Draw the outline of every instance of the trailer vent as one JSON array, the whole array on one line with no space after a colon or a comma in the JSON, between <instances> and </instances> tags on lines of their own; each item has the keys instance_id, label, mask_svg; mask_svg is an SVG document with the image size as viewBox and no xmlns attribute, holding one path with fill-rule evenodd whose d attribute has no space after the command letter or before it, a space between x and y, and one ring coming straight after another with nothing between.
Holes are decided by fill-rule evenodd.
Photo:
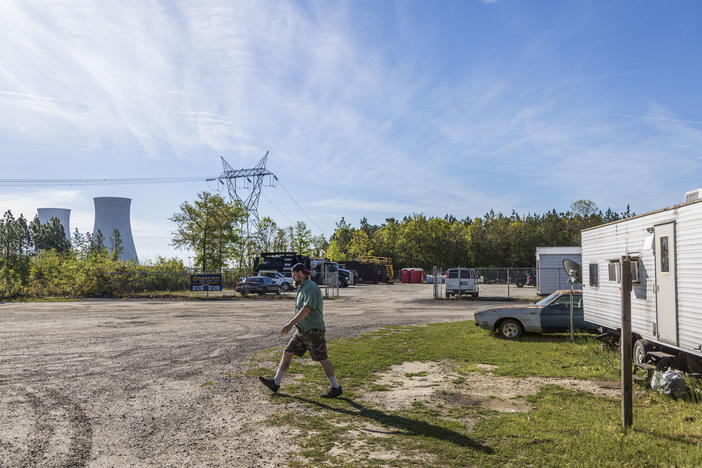
<instances>
[{"instance_id":1,"label":"trailer vent","mask_svg":"<svg viewBox=\"0 0 702 468\"><path fill-rule=\"evenodd\" d=\"M694 190L686 192L685 195L685 203L693 202L702 198L702 188L699 188Z\"/></svg>"}]
</instances>

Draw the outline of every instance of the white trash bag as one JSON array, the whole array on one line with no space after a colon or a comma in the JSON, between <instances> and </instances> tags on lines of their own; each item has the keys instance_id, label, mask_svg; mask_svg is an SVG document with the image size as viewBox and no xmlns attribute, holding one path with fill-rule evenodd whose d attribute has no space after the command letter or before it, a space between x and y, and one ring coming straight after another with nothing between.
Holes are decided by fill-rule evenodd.
<instances>
[{"instance_id":1,"label":"white trash bag","mask_svg":"<svg viewBox=\"0 0 702 468\"><path fill-rule=\"evenodd\" d=\"M679 398L684 396L688 392L688 388L684 378L684 374L680 371L669 368L663 372L656 370L652 377L651 384L651 388L664 394Z\"/></svg>"}]
</instances>

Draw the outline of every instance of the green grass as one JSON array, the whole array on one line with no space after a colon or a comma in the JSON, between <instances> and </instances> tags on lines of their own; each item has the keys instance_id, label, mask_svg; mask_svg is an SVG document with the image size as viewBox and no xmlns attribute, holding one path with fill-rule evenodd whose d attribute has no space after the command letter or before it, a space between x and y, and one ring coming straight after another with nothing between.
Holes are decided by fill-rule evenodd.
<instances>
[{"instance_id":1,"label":"green grass","mask_svg":"<svg viewBox=\"0 0 702 468\"><path fill-rule=\"evenodd\" d=\"M50 296L46 296L38 298L32 297L24 297L4 298L0 298L0 302L17 303L22 303L27 302L27 303L50 302L70 302L79 301L79 298L73 298Z\"/></svg>"},{"instance_id":2,"label":"green grass","mask_svg":"<svg viewBox=\"0 0 702 468\"><path fill-rule=\"evenodd\" d=\"M397 412L370 405L359 398L359 391L393 391L393 385L376 385L376 374L407 361L431 361L453 366L454 372L463 376L475 371L478 363L497 365L494 375L518 377L535 376L589 379L617 379L619 363L617 352L600 350L600 343L588 335L578 335L575 343L571 343L568 335L529 336L519 341L506 341L474 326L473 321L415 327L392 327L359 337L328 342L329 353L344 389L344 395L335 401L318 398L327 385L320 367L296 358L289 372L300 375L299 379L286 379L280 396L270 397L273 403L303 403L311 411L286 411L283 406L268 422L275 426L285 425L299 429L300 458L292 466L326 465L333 466L591 466L698 466L702 464L702 407L697 403L673 399L640 388L634 400L634 427L625 433L620 428L620 401L548 385L527 399L533 410L527 413L500 413L482 408L470 400L470 389L463 385L463 377L454 378L455 391L440 393L447 398L414 403ZM253 360L276 360L280 348L257 354ZM253 368L251 374L263 369Z\"/></svg>"}]
</instances>

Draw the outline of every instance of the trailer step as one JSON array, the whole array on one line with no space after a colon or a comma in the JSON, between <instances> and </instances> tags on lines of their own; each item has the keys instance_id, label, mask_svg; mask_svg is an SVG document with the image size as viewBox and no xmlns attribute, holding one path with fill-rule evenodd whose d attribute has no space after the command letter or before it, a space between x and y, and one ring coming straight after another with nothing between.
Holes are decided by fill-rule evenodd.
<instances>
[{"instance_id":1,"label":"trailer step","mask_svg":"<svg viewBox=\"0 0 702 468\"><path fill-rule=\"evenodd\" d=\"M652 351L647 353L650 355L659 358L676 358L677 356L661 351Z\"/></svg>"}]
</instances>

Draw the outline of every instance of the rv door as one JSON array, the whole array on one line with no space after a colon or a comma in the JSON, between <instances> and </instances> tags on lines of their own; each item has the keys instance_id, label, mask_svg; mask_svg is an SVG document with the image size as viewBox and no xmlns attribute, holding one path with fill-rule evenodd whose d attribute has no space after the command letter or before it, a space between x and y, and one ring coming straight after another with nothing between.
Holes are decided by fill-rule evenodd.
<instances>
[{"instance_id":1,"label":"rv door","mask_svg":"<svg viewBox=\"0 0 702 468\"><path fill-rule=\"evenodd\" d=\"M657 324L658 340L675 345L678 345L677 315L676 278L676 257L675 222L655 226L656 292Z\"/></svg>"}]
</instances>

